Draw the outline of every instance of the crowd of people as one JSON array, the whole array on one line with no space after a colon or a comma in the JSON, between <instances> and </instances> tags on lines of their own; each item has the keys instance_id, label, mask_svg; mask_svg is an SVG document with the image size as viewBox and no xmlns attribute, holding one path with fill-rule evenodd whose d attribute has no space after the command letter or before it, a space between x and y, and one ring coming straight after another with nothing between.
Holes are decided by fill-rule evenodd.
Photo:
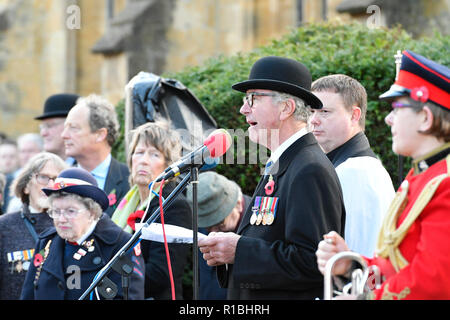
<instances>
[{"instance_id":1,"label":"crowd of people","mask_svg":"<svg viewBox=\"0 0 450 320\"><path fill-rule=\"evenodd\" d=\"M253 195L244 195L238 184L211 169L199 173L198 184L198 227L207 236L199 241L200 299L322 299L327 262L340 252L356 252L370 266L376 266L381 274L380 283L357 294L341 294L340 299L450 299L450 259L447 253L450 249L450 69L413 52L404 51L395 84L379 98L392 104L392 110L384 120L392 130L393 152L413 159L413 167L396 193L390 176L373 150L364 132L367 112L367 92L357 80L342 74L329 75L313 81L307 66L293 59L271 56L261 58L254 63L247 80L236 83L231 88L245 94L240 111L248 124L249 139L269 149L271 154ZM144 221L177 186L177 177L155 182L169 165L182 157L181 137L164 118L132 129L126 163L121 163L110 154L119 133L119 125L114 106L105 99L93 94L85 97L63 93L49 96L43 107L43 114L34 119L39 122L40 133L27 133L14 140L2 134L0 149L0 299L78 299L118 251L136 232L137 224ZM89 295L90 299L183 299L183 279L191 250L191 245L143 240L135 244L123 257L125 275L114 271ZM192 229L192 185L180 194L156 221ZM356 266L350 259L341 259L335 265L333 275L349 279Z\"/></svg>"}]
</instances>

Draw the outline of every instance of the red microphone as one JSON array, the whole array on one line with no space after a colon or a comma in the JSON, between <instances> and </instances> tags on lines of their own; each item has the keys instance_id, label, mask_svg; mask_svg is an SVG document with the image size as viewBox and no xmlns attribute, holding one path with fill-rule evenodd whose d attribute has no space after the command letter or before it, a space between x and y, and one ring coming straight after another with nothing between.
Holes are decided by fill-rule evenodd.
<instances>
[{"instance_id":1,"label":"red microphone","mask_svg":"<svg viewBox=\"0 0 450 320\"><path fill-rule=\"evenodd\" d=\"M202 146L198 148L170 166L165 170L164 175L157 178L155 182L159 182L179 175L181 173L188 170L192 167L202 165L207 157L211 157L215 158L220 157L225 154L230 147L232 142L230 134L224 129L217 129L212 132L205 140Z\"/></svg>"},{"instance_id":2,"label":"red microphone","mask_svg":"<svg viewBox=\"0 0 450 320\"><path fill-rule=\"evenodd\" d=\"M206 139L203 144L208 149L210 157L215 158L220 157L225 154L231 145L232 141L230 134L224 129L217 129L212 132Z\"/></svg>"}]
</instances>

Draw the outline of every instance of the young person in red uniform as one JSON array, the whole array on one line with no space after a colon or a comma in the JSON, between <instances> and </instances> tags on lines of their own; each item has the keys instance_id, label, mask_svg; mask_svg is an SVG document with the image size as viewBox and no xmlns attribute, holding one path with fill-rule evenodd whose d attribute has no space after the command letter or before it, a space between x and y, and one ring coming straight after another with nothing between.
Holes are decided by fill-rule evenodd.
<instances>
[{"instance_id":1,"label":"young person in red uniform","mask_svg":"<svg viewBox=\"0 0 450 320\"><path fill-rule=\"evenodd\" d=\"M411 157L413 166L398 190L384 220L380 233L374 258L365 258L369 265L376 265L381 272L382 280L380 287L364 294L362 298L383 299L450 299L450 136L450 69L426 58L410 51L404 51L397 79L389 91L381 95L380 99L392 102L393 111L384 119L391 128L394 152L400 155ZM324 236L324 240L320 242L316 253L319 269L324 273L326 262L336 253L349 250L346 243L336 232L330 232ZM344 274L349 271L351 264L348 260L342 259L335 264L334 274Z\"/></svg>"}]
</instances>

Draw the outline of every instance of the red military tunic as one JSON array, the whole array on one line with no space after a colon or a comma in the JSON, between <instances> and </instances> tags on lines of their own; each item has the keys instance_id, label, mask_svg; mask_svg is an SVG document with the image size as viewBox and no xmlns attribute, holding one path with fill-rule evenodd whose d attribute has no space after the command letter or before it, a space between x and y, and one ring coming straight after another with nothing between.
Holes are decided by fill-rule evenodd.
<instances>
[{"instance_id":1,"label":"red military tunic","mask_svg":"<svg viewBox=\"0 0 450 320\"><path fill-rule=\"evenodd\" d=\"M450 142L442 147L426 156L428 157L414 161L415 166L408 174L405 179L408 183L403 183L398 192L396 198L404 189L406 197L396 210L390 210L385 219L380 235L376 254L373 259L366 258L369 265L375 265L379 267L383 281L381 287L372 291L371 297L375 299L450 299L450 171ZM424 191L425 187L433 179L441 180L434 192ZM405 229L401 238L395 238L403 223L407 225L410 221L410 226ZM420 202L424 205L424 209L412 209L415 202ZM428 193L430 199L418 199L422 192L422 197ZM417 211L417 218L410 217L415 214L411 211ZM389 216L393 217L389 228Z\"/></svg>"}]
</instances>

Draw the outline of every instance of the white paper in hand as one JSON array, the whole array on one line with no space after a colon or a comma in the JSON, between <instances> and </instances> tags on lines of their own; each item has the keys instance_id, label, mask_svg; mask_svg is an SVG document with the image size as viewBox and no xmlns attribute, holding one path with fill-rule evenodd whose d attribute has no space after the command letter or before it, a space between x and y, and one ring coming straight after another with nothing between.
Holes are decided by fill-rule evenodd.
<instances>
[{"instance_id":1,"label":"white paper in hand","mask_svg":"<svg viewBox=\"0 0 450 320\"><path fill-rule=\"evenodd\" d=\"M165 224L165 231L168 244L169 243L193 243L193 231L189 229L169 224ZM160 242L164 242L162 226L160 223L151 223L149 226L142 228L142 233L140 237L142 239L155 241ZM203 233L198 233L198 240L207 237ZM136 224L136 231L143 226Z\"/></svg>"}]
</instances>

